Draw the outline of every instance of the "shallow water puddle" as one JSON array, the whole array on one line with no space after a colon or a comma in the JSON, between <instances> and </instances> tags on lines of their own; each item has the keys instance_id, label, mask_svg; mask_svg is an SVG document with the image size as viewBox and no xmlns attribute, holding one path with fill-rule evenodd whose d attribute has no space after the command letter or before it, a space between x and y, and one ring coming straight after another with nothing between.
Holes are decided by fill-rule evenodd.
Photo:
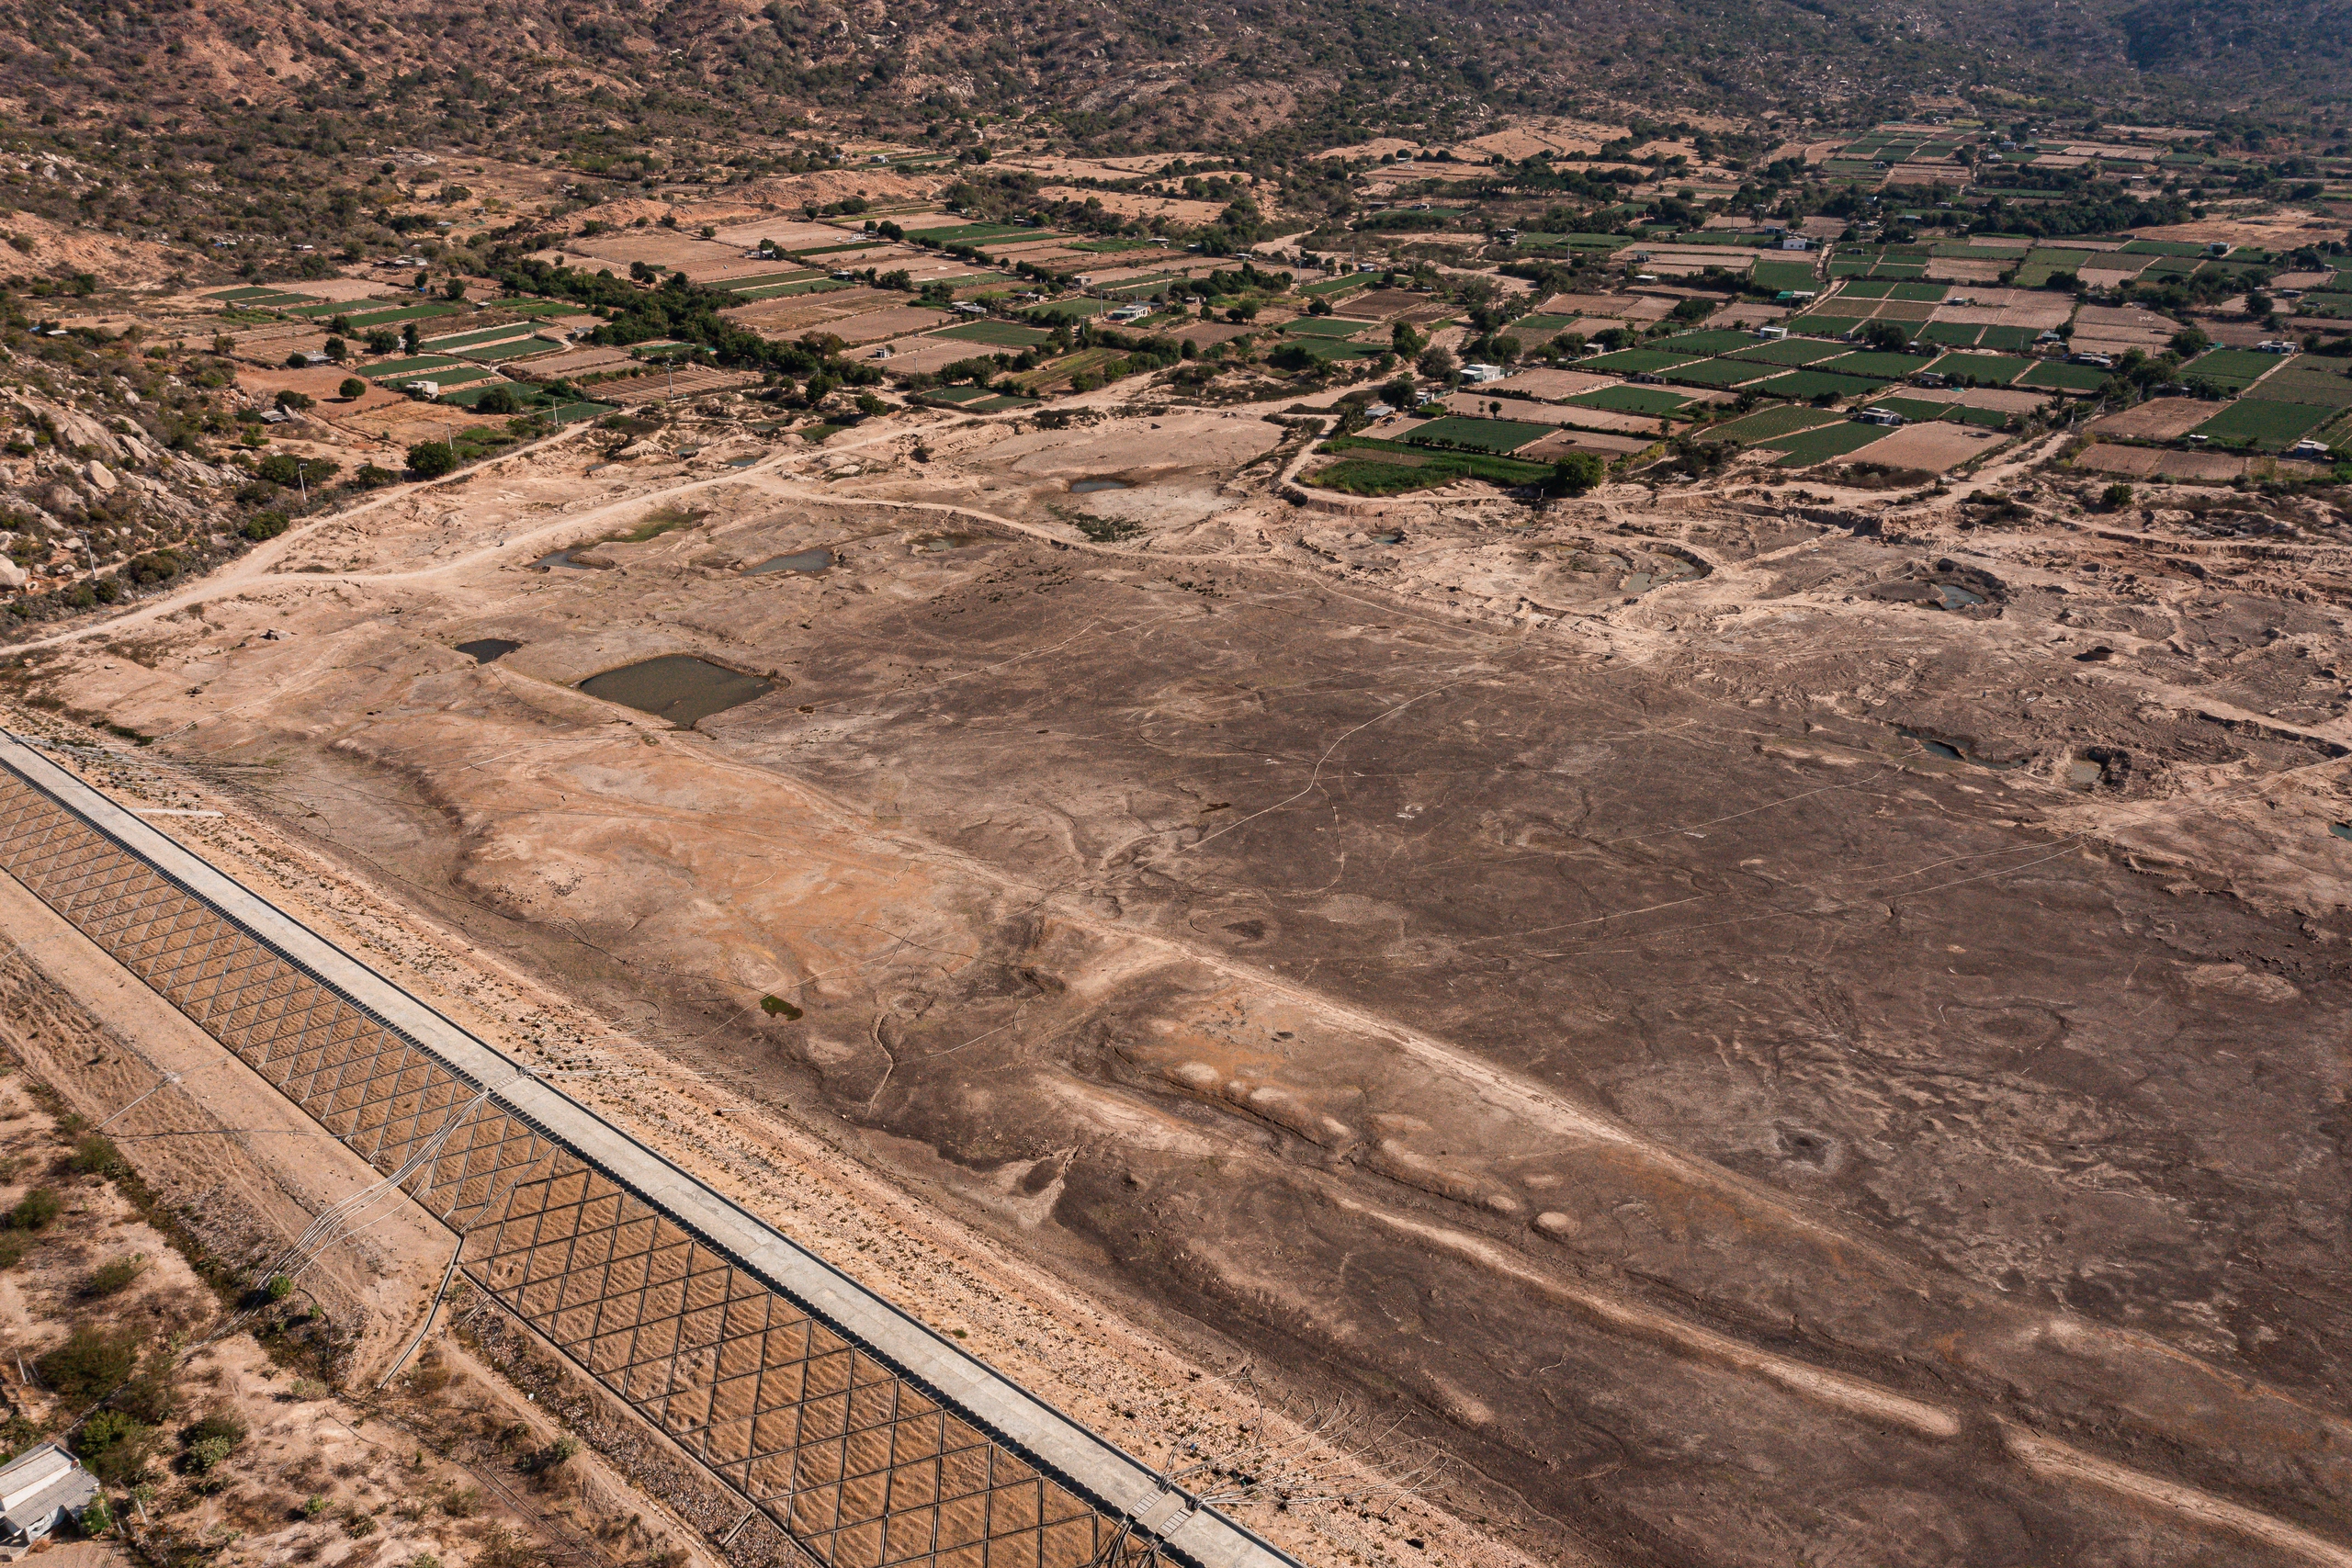
<instances>
[{"instance_id":1,"label":"shallow water puddle","mask_svg":"<svg viewBox=\"0 0 2352 1568\"><path fill-rule=\"evenodd\" d=\"M775 682L727 668L689 654L662 655L598 674L580 682L578 689L590 695L618 703L664 719L680 728L691 728L703 718L763 696L775 689Z\"/></svg>"},{"instance_id":2,"label":"shallow water puddle","mask_svg":"<svg viewBox=\"0 0 2352 1568\"><path fill-rule=\"evenodd\" d=\"M919 537L912 541L912 548L918 553L942 553L967 547L978 541L978 536L960 534L948 534Z\"/></svg>"},{"instance_id":3,"label":"shallow water puddle","mask_svg":"<svg viewBox=\"0 0 2352 1568\"><path fill-rule=\"evenodd\" d=\"M836 560L830 549L817 548L770 558L744 570L743 575L759 575L781 572L817 574L829 570Z\"/></svg>"},{"instance_id":4,"label":"shallow water puddle","mask_svg":"<svg viewBox=\"0 0 2352 1568\"><path fill-rule=\"evenodd\" d=\"M1104 491L1122 491L1132 488L1127 482L1108 477L1082 479L1074 482L1069 487L1071 494L1086 494Z\"/></svg>"},{"instance_id":5,"label":"shallow water puddle","mask_svg":"<svg viewBox=\"0 0 2352 1568\"><path fill-rule=\"evenodd\" d=\"M587 563L577 560L574 557L594 547L593 543L564 547L539 558L531 563L532 567L542 570L558 569L584 570L596 570Z\"/></svg>"},{"instance_id":6,"label":"shallow water puddle","mask_svg":"<svg viewBox=\"0 0 2352 1568\"><path fill-rule=\"evenodd\" d=\"M1984 596L1953 584L1939 582L1933 585L1944 610L1956 610L1987 603Z\"/></svg>"}]
</instances>

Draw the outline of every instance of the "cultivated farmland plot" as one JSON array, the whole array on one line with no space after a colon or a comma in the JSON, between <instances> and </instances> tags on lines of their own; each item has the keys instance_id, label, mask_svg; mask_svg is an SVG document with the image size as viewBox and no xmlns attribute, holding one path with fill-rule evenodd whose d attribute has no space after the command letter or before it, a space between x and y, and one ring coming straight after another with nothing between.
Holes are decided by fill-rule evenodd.
<instances>
[{"instance_id":1,"label":"cultivated farmland plot","mask_svg":"<svg viewBox=\"0 0 2352 1568\"><path fill-rule=\"evenodd\" d=\"M2258 451L2272 452L2283 450L2325 422L2333 411L2326 407L2248 397L2235 400L2195 431L2220 446L2250 446Z\"/></svg>"}]
</instances>

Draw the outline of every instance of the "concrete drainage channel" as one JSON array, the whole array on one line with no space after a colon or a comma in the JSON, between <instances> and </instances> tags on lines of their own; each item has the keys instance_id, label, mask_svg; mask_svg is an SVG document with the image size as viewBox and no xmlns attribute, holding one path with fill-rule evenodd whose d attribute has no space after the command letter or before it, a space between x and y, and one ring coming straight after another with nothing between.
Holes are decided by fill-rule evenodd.
<instances>
[{"instance_id":1,"label":"concrete drainage channel","mask_svg":"<svg viewBox=\"0 0 2352 1568\"><path fill-rule=\"evenodd\" d=\"M664 1160L12 737L0 739L0 866L457 1233L463 1274L729 1486L826 1568L938 1564L940 1568L1077 1568L1172 1558L1205 1568L1296 1568L1295 1560L1182 1492Z\"/></svg>"}]
</instances>

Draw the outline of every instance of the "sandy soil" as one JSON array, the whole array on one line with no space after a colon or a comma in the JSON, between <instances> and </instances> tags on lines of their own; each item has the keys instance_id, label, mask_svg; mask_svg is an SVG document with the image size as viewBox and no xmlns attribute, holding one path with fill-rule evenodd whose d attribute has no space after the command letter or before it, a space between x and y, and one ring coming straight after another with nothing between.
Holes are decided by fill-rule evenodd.
<instances>
[{"instance_id":1,"label":"sandy soil","mask_svg":"<svg viewBox=\"0 0 2352 1568\"><path fill-rule=\"evenodd\" d=\"M1940 474L1962 464L1978 459L1999 447L2006 439L1996 434L1950 422L1910 423L1840 460Z\"/></svg>"},{"instance_id":2,"label":"sandy soil","mask_svg":"<svg viewBox=\"0 0 2352 1568\"><path fill-rule=\"evenodd\" d=\"M1111 1389L1251 1358L1287 1411L1361 1399L1455 1468L1428 1503L1536 1560L1679 1563L2326 1562L2352 1486L2334 1371L2350 1342L2335 1138L2352 887L2332 824L2352 812L2340 595L2352 596L2352 521L2327 502L2150 490L2129 516L2088 510L2105 479L2038 467L2064 439L2005 452L1950 496L1802 484L1620 485L1537 510L1479 485L1327 512L1282 499L1312 446L1251 411L1132 409L1108 389L1060 429L899 413L739 471L716 436L695 461L600 468L579 439L307 528L15 668L23 689L159 738L139 762L303 848L243 863L290 898L327 887L390 962L503 1041L586 1064L582 1092L648 1140L899 1288L1089 1418L1145 1441ZM771 694L678 731L578 691L587 674L674 651L772 674ZM548 548L603 539L673 506L692 525L594 552L602 570L527 571ZM751 561L823 545L823 574L741 576ZM480 666L450 645L489 635L523 646ZM2015 497L2015 513L1983 526L1975 491ZM1427 1561L1385 1534L1357 1551Z\"/></svg>"},{"instance_id":3,"label":"sandy soil","mask_svg":"<svg viewBox=\"0 0 2352 1568\"><path fill-rule=\"evenodd\" d=\"M2170 440L2187 433L2214 416L2215 405L2193 398L2155 399L2095 420L2089 428L2099 434L2144 439Z\"/></svg>"}]
</instances>

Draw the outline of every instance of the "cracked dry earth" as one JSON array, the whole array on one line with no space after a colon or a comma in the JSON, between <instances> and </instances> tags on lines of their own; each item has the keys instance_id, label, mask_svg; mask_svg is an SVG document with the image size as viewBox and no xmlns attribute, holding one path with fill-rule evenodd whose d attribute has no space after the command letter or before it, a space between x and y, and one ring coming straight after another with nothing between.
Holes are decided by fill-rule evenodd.
<instances>
[{"instance_id":1,"label":"cracked dry earth","mask_svg":"<svg viewBox=\"0 0 2352 1568\"><path fill-rule=\"evenodd\" d=\"M1283 431L1261 422L1172 414L1061 434L956 431L919 468L887 443L793 467L598 469L562 448L321 528L123 626L28 656L22 691L160 737L153 751L592 1005L618 1027L783 1114L838 1122L868 1159L1180 1343L1246 1350L1295 1402L1343 1393L1392 1412L1454 1465L1456 1506L1541 1560L1685 1564L2352 1563L2352 1425L2346 1425L2346 874L2344 518L2310 506L2248 545L2208 508L2084 517L2054 489L1999 529L1963 528L1957 500L1629 488L1535 513L1468 493L1340 516L1273 500ZM775 683L685 731L576 690L600 671L684 652ZM691 522L549 571L526 563L668 509ZM822 547L821 574L744 570ZM1099 545L1072 525L1089 511L1130 531ZM454 646L487 637L520 645L482 664ZM1100 473L1132 488L1073 496L1069 480Z\"/></svg>"}]
</instances>

